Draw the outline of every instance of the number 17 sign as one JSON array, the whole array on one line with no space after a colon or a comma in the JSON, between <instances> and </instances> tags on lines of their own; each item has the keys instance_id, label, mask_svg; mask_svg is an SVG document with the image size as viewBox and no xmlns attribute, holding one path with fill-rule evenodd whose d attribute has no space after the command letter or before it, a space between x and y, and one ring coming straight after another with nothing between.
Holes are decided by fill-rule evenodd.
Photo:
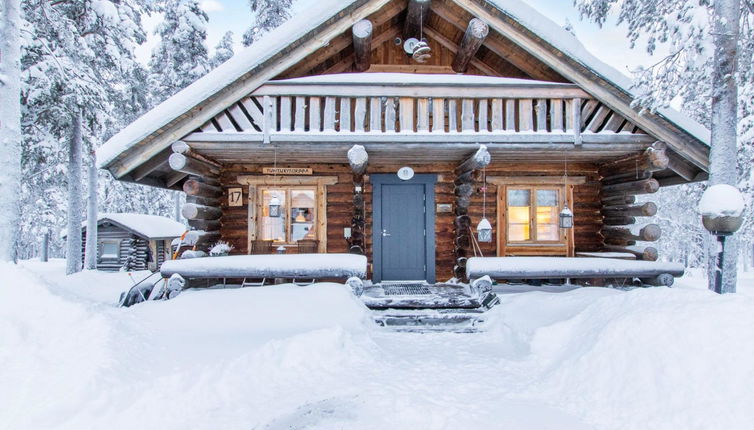
<instances>
[{"instance_id":1,"label":"number 17 sign","mask_svg":"<svg viewBox=\"0 0 754 430\"><path fill-rule=\"evenodd\" d=\"M228 188L228 206L233 207L243 206L242 193L242 188Z\"/></svg>"}]
</instances>

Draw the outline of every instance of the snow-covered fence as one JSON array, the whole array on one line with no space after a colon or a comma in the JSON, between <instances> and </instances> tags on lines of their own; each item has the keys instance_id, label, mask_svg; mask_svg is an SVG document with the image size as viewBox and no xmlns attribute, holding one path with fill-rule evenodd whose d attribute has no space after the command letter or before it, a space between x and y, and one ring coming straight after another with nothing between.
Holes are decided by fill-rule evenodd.
<instances>
[{"instance_id":1,"label":"snow-covered fence","mask_svg":"<svg viewBox=\"0 0 754 430\"><path fill-rule=\"evenodd\" d=\"M162 275L165 279L177 273L186 279L197 278L288 278L311 279L326 279L330 278L347 279L352 277L365 278L367 269L367 260L365 256L350 254L283 254L279 255L244 255L165 261L160 270Z\"/></svg>"}]
</instances>

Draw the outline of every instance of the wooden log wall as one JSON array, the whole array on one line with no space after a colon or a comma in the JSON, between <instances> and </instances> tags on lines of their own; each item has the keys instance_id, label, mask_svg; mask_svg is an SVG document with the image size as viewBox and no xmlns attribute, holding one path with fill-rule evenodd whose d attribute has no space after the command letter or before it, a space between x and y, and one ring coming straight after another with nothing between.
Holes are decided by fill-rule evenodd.
<instances>
[{"instance_id":1,"label":"wooden log wall","mask_svg":"<svg viewBox=\"0 0 754 430\"><path fill-rule=\"evenodd\" d=\"M475 153L459 165L455 170L454 188L455 202L454 209L456 217L453 224L455 236L454 241L454 255L455 259L452 276L467 283L466 268L466 261L473 253L474 230L468 213L471 205L471 197L475 194L477 177L480 170L486 168L491 161L491 157L485 146L481 146Z\"/></svg>"},{"instance_id":2,"label":"wooden log wall","mask_svg":"<svg viewBox=\"0 0 754 430\"><path fill-rule=\"evenodd\" d=\"M658 181L652 177L654 172L666 169L669 163L669 158L666 152L666 144L658 142L643 153L623 158L601 166L599 171L601 178L601 213L604 218L602 231L604 251L631 253L639 260L656 261L658 257L657 249L640 243L657 241L661 236L661 229L657 224L642 224L640 218L654 216L657 212L657 205L652 202L636 204L636 196L656 193L660 187Z\"/></svg>"},{"instance_id":3,"label":"wooden log wall","mask_svg":"<svg viewBox=\"0 0 754 430\"><path fill-rule=\"evenodd\" d=\"M352 228L354 209L354 175L349 163L342 164L279 164L279 167L309 167L316 176L337 176L338 183L327 186L327 253L349 253L349 243L344 237L344 228ZM569 175L587 177L586 184L574 186L575 247L577 252L599 251L604 244L600 232L602 226L601 205L599 197L600 185L596 165L589 163L569 163ZM220 179L223 196L227 196L228 188L243 188L242 206L229 208L226 198L221 199L222 216L219 221L221 238L233 245L233 254L247 254L248 210L248 187L237 182L240 175L261 175L263 166L251 164L233 164L222 169ZM435 232L436 252L436 275L438 280L445 280L454 276L453 269L456 264L455 251L455 210L449 212L436 212ZM412 165L417 174L426 173L438 173L438 181L435 187L435 204L453 206L457 200L454 170L458 164L440 163L434 165ZM493 161L487 168L487 176L554 176L563 175L562 163L548 164L527 164L497 163ZM366 255L372 262L372 188L367 176L376 173L395 173L401 165L369 165L363 189L364 211L364 238ZM497 186L487 183L486 204L486 215L493 228L493 242L479 244L484 256L496 256L497 215L496 206ZM482 218L483 194L475 191L470 197L468 213L471 225L475 226Z\"/></svg>"}]
</instances>

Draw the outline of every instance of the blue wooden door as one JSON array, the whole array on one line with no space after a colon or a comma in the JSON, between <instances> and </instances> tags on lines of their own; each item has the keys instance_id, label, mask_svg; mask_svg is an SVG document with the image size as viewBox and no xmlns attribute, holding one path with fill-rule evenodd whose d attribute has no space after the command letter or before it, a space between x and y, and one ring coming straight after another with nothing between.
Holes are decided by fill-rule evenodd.
<instances>
[{"instance_id":1,"label":"blue wooden door","mask_svg":"<svg viewBox=\"0 0 754 430\"><path fill-rule=\"evenodd\" d=\"M428 212L428 208L433 209L434 193L434 180L429 184L422 181L395 181L388 177L381 183L376 179L374 207L375 212L373 238L375 242L374 251L374 275L376 281L389 280L427 280L434 283L434 211Z\"/></svg>"}]
</instances>

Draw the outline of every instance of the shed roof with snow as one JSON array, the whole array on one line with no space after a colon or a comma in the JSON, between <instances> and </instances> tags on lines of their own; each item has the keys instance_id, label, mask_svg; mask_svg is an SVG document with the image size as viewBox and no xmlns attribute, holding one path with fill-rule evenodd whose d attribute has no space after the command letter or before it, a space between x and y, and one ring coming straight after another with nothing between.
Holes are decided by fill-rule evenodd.
<instances>
[{"instance_id":1,"label":"shed roof with snow","mask_svg":"<svg viewBox=\"0 0 754 430\"><path fill-rule=\"evenodd\" d=\"M180 237L187 229L185 225L166 217L154 215L127 213L103 213L98 216L98 226L106 223L110 223L141 237L150 240L165 240ZM85 222L83 228L87 228Z\"/></svg>"}]
</instances>

